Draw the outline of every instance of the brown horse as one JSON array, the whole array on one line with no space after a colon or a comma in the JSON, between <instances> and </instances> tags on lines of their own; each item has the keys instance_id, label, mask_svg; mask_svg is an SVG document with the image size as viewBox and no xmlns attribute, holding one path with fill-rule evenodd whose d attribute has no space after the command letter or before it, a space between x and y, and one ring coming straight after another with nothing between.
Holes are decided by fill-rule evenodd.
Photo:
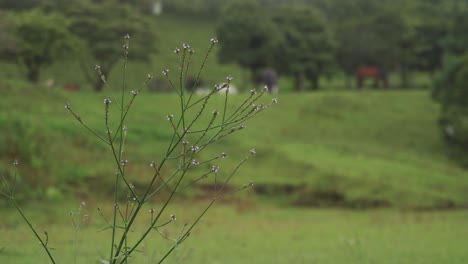
<instances>
[{"instance_id":1,"label":"brown horse","mask_svg":"<svg viewBox=\"0 0 468 264\"><path fill-rule=\"evenodd\" d=\"M373 66L362 66L357 69L356 73L357 85L358 88L362 88L365 80L370 79L374 80L374 87L377 88L381 85L379 84L382 83L384 88L388 88L388 82L386 73L381 69L379 67Z\"/></svg>"}]
</instances>

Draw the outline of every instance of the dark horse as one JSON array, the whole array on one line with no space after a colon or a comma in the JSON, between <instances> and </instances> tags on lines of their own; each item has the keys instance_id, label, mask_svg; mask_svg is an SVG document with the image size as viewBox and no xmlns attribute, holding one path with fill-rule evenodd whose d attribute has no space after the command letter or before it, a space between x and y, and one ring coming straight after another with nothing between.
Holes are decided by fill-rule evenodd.
<instances>
[{"instance_id":1,"label":"dark horse","mask_svg":"<svg viewBox=\"0 0 468 264\"><path fill-rule=\"evenodd\" d=\"M377 88L381 85L379 84L382 83L384 88L388 88L388 81L386 72L381 69L381 68L374 66L362 66L357 69L356 73L357 85L358 88L362 88L365 80L370 79L374 80L374 87Z\"/></svg>"}]
</instances>

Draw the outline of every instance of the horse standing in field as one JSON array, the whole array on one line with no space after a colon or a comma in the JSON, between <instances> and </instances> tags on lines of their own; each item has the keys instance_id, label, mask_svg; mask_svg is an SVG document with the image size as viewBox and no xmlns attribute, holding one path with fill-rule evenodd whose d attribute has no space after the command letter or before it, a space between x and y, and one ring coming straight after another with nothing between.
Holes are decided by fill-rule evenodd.
<instances>
[{"instance_id":1,"label":"horse standing in field","mask_svg":"<svg viewBox=\"0 0 468 264\"><path fill-rule=\"evenodd\" d=\"M362 66L358 68L356 72L357 86L359 89L362 88L366 79L370 79L374 80L373 88L379 88L381 82L384 88L388 88L388 81L386 72L380 68L375 66Z\"/></svg>"}]
</instances>

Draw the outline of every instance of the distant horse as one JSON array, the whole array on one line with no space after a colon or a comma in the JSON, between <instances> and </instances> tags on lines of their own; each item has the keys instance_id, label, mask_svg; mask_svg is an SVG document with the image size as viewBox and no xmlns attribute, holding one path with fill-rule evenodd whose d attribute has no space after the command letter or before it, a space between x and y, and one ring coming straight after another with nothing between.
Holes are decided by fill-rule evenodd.
<instances>
[{"instance_id":1,"label":"distant horse","mask_svg":"<svg viewBox=\"0 0 468 264\"><path fill-rule=\"evenodd\" d=\"M379 84L382 83L384 88L388 88L388 81L386 73L381 69L379 67L373 66L362 66L357 69L356 73L357 85L358 88L362 88L365 80L368 79L373 79L374 81L374 87L377 88L381 85Z\"/></svg>"}]
</instances>

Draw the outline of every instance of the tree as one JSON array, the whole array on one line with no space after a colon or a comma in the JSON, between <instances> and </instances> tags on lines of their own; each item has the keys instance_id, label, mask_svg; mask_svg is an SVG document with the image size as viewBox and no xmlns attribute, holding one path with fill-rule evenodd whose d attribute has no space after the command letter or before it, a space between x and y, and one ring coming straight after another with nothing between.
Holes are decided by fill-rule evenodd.
<instances>
[{"instance_id":1,"label":"tree","mask_svg":"<svg viewBox=\"0 0 468 264\"><path fill-rule=\"evenodd\" d=\"M450 57L445 60L442 72L436 80L433 95L434 99L441 104L441 110L439 124L446 140L452 148L452 150L455 155L456 160L460 161L463 165L468 166L468 53L460 57Z\"/></svg>"},{"instance_id":2,"label":"tree","mask_svg":"<svg viewBox=\"0 0 468 264\"><path fill-rule=\"evenodd\" d=\"M279 38L278 32L266 10L261 7L257 2L251 1L236 2L228 7L224 12L221 23L217 29L217 36L221 43L218 55L220 62L225 63L236 63L242 67L249 69L251 73L251 77L255 77L262 68L270 65L273 58L273 50Z\"/></svg>"},{"instance_id":3,"label":"tree","mask_svg":"<svg viewBox=\"0 0 468 264\"><path fill-rule=\"evenodd\" d=\"M101 91L104 86L100 78L96 73L92 71L92 65L99 64L102 73L108 77L112 69L121 57L123 47L117 43L122 43L122 37L128 34L132 37L130 44L131 49L129 59L134 60L149 61L152 53L156 51L156 34L150 17L143 14L133 7L127 4L121 3L117 4L112 0L84 0L68 2L63 2L59 0L54 2L53 8L59 9L71 19L71 30L86 42L86 47L82 52L82 56L80 56L80 63L87 80L94 85L96 91Z\"/></svg>"},{"instance_id":4,"label":"tree","mask_svg":"<svg viewBox=\"0 0 468 264\"><path fill-rule=\"evenodd\" d=\"M399 6L406 4L405 12L403 12L403 17L406 29L400 44L402 52L400 56L401 76L403 85L408 82L408 75L409 71L416 70L420 71L433 72L441 68L442 64L443 48L443 40L447 34L447 17L451 17L448 13L449 2L445 0L429 0L407 1L400 0Z\"/></svg>"},{"instance_id":5,"label":"tree","mask_svg":"<svg viewBox=\"0 0 468 264\"><path fill-rule=\"evenodd\" d=\"M319 77L328 67L334 63L334 43L331 33L323 16L318 10L311 7L303 6L290 6L281 8L275 13L274 20L277 29L281 35L281 40L278 44L275 50L275 67L282 73L293 76L296 89L300 91L305 90L305 80L308 79L312 81L312 87L317 90Z\"/></svg>"},{"instance_id":6,"label":"tree","mask_svg":"<svg viewBox=\"0 0 468 264\"><path fill-rule=\"evenodd\" d=\"M336 56L337 61L341 69L349 76L353 75L359 66L368 65L378 66L385 71L389 71L397 66L401 51L400 43L405 29L403 21L398 9L388 1L361 0L343 1L335 0L333 3L333 12L330 11L329 17L333 24L336 38L338 42Z\"/></svg>"},{"instance_id":7,"label":"tree","mask_svg":"<svg viewBox=\"0 0 468 264\"><path fill-rule=\"evenodd\" d=\"M37 7L40 5L43 0L0 0L0 9L2 9L12 11L17 11L26 10Z\"/></svg>"},{"instance_id":8,"label":"tree","mask_svg":"<svg viewBox=\"0 0 468 264\"><path fill-rule=\"evenodd\" d=\"M69 22L65 17L60 14L54 13L47 14L39 10L32 10L19 13L10 13L2 18L6 21L11 21L6 23L10 23L13 28L9 28L8 31L3 31L3 38L9 40L3 43L0 49L2 59L11 60L17 60L20 64L26 68L26 76L28 80L34 83L38 82L40 75L40 69L51 64L59 59L69 56L76 48L80 42L78 38L71 33L68 28Z\"/></svg>"},{"instance_id":9,"label":"tree","mask_svg":"<svg viewBox=\"0 0 468 264\"><path fill-rule=\"evenodd\" d=\"M441 104L441 110L439 123L447 141L450 145L456 159L461 162L464 166L468 166L468 39L465 32L468 28L468 20L465 15L468 10L468 3L457 3L454 7L447 31L447 36L444 42L444 58L442 70L435 82L433 93L433 98Z\"/></svg>"},{"instance_id":10,"label":"tree","mask_svg":"<svg viewBox=\"0 0 468 264\"><path fill-rule=\"evenodd\" d=\"M443 43L444 51L448 54L455 56L463 55L468 52L468 15L467 17L468 9L468 1L464 2L456 2L452 4L449 8L450 17L447 28L447 35Z\"/></svg>"}]
</instances>

